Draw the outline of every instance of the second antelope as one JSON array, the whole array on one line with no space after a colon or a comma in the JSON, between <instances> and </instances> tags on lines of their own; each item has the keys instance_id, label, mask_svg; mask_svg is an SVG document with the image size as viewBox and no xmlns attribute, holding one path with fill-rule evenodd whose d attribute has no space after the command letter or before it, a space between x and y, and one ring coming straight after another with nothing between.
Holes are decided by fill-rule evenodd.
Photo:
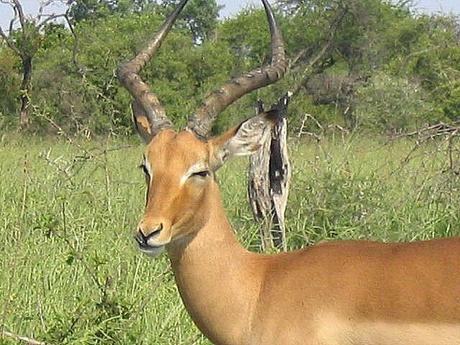
<instances>
[{"instance_id":1,"label":"second antelope","mask_svg":"<svg viewBox=\"0 0 460 345\"><path fill-rule=\"evenodd\" d=\"M460 345L460 240L455 238L421 242L388 244L364 241L333 242L310 247L299 251L274 255L265 255L249 252L238 243L224 211L215 173L230 157L254 153L269 134L275 120L275 111L268 111L246 121L217 137L207 138L213 121L228 105L249 92L275 82L283 76L287 66L282 38L267 0L263 1L271 32L272 58L271 64L232 80L210 95L190 119L185 130L176 132L155 95L138 75L140 71L156 52L187 1L183 0L144 49L132 60L120 66L118 73L120 81L134 97L133 110L136 128L147 144L142 165L147 183L147 202L144 216L139 224L135 237L142 252L154 257L166 248L184 305L199 329L215 344L230 345Z\"/></svg>"}]
</instances>

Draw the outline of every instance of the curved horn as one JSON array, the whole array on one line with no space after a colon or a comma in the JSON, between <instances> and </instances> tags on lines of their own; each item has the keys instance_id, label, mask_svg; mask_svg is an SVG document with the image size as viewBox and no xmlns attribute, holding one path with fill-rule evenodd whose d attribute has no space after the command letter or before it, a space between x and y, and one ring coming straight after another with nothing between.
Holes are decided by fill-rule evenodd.
<instances>
[{"instance_id":1,"label":"curved horn","mask_svg":"<svg viewBox=\"0 0 460 345\"><path fill-rule=\"evenodd\" d=\"M276 23L272 9L267 0L262 0L269 24L271 35L271 63L264 67L252 71L228 82L219 89L211 93L203 103L202 107L199 109L189 118L187 127L200 137L206 138L211 129L213 123L219 114L231 104L243 96L252 91L276 82L286 73L287 67L283 39L280 31Z\"/></svg>"},{"instance_id":2,"label":"curved horn","mask_svg":"<svg viewBox=\"0 0 460 345\"><path fill-rule=\"evenodd\" d=\"M161 129L173 127L171 121L166 117L166 113L164 109L161 105L156 95L150 91L148 84L140 78L139 73L155 54L161 45L188 0L182 0L174 11L165 21L157 33L147 42L145 47L131 60L120 65L117 71L118 78L121 83L131 94L135 99L132 104L133 114L137 120L145 116L147 118L150 126L150 135L158 133Z\"/></svg>"}]
</instances>

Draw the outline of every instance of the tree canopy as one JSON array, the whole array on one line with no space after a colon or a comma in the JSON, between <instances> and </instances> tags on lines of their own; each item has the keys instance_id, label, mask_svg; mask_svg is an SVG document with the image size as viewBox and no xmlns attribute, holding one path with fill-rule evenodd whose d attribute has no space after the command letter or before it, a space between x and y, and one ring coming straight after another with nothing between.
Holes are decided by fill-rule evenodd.
<instances>
[{"instance_id":1,"label":"tree canopy","mask_svg":"<svg viewBox=\"0 0 460 345\"><path fill-rule=\"evenodd\" d=\"M252 114L257 99L262 98L270 102L289 90L296 91L290 110L291 130L298 130L306 114L310 114L321 125L337 124L352 129L361 128L386 132L400 132L431 123L460 121L460 25L458 17L438 14L431 15L414 13L408 2L397 3L380 0L280 0L277 4L277 17L282 29L290 62L290 70L283 81L247 96L228 109L219 120L216 131ZM117 64L131 57L160 25L165 15L178 1L166 0L160 3L150 0L79 0L73 2L69 10L73 32L66 26L50 22L24 41L18 30L10 34L17 45L36 50L29 98L33 107L31 130L51 133L59 128L96 134L107 132L129 133L131 129L130 118L130 97L114 77ZM247 9L228 19L218 20L219 7L215 1L192 0L152 63L145 68L143 76L159 96L176 125L181 126L189 114L198 107L205 94L229 78L269 61L269 34L264 12L260 9ZM0 125L12 127L16 126L20 105L20 84L22 69L20 59L4 40L0 48ZM311 129L318 125L312 122Z\"/></svg>"}]
</instances>

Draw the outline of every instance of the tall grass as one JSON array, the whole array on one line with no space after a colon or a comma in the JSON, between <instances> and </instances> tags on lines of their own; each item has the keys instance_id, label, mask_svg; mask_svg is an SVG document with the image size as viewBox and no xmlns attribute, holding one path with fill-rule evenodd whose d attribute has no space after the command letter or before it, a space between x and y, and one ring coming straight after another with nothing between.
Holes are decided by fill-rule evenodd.
<instances>
[{"instance_id":1,"label":"tall grass","mask_svg":"<svg viewBox=\"0 0 460 345\"><path fill-rule=\"evenodd\" d=\"M143 210L145 187L141 172L137 170L143 148L137 141L107 140L72 143L62 141L16 140L4 138L0 145L0 325L4 330L31 337L52 344L209 344L194 326L183 307L177 292L166 255L154 260L139 254L133 243L132 233ZM375 138L351 136L345 139L330 139L320 143L293 140L290 144L293 164L293 180L287 213L288 245L292 249L331 239L376 239L390 241L407 241L459 234L459 180L455 158L446 154L444 143L434 143L413 150L415 143L408 141L388 143ZM222 192L229 217L243 243L253 250L258 250L257 230L246 202L245 159L228 163L219 174ZM0 344L14 344L15 341L0 337Z\"/></svg>"}]
</instances>

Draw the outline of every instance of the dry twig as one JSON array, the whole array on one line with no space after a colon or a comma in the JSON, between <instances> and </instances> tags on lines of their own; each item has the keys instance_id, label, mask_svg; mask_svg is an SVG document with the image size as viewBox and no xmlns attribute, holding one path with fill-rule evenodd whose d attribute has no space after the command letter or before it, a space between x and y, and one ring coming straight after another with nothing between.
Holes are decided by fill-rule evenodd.
<instances>
[{"instance_id":1,"label":"dry twig","mask_svg":"<svg viewBox=\"0 0 460 345\"><path fill-rule=\"evenodd\" d=\"M441 171L444 173L450 171L456 175L460 175L460 171L455 170L454 154L453 156L454 151L458 151L453 144L455 138L459 137L460 131L460 121L456 121L451 124L447 124L442 122L434 125L428 125L417 130L410 132L396 135L389 140L392 141L403 138L414 138L416 143L403 160L400 168L411 161L415 157L414 154L420 147L429 142L439 142L438 151L440 151L440 145L447 145L445 149L448 162L447 167Z\"/></svg>"},{"instance_id":2,"label":"dry twig","mask_svg":"<svg viewBox=\"0 0 460 345\"><path fill-rule=\"evenodd\" d=\"M1 332L1 336L4 337L12 338L18 341L23 342L27 344L34 345L45 345L45 343L28 337L18 335L8 331L2 330Z\"/></svg>"}]
</instances>

